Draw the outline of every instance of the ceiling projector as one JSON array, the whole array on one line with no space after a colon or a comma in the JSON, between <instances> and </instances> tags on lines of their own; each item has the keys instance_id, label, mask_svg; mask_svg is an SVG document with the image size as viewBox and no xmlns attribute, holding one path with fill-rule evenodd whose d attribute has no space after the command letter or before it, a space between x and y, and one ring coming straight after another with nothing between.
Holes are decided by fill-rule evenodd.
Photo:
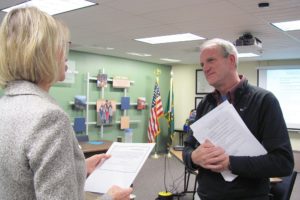
<instances>
[{"instance_id":1,"label":"ceiling projector","mask_svg":"<svg viewBox=\"0 0 300 200\"><path fill-rule=\"evenodd\" d=\"M262 44L261 40L258 39L258 38L251 36L253 35L249 33L245 33L244 35L239 37L235 42L235 45L238 46L251 46L253 45L257 47L258 48L262 48Z\"/></svg>"}]
</instances>

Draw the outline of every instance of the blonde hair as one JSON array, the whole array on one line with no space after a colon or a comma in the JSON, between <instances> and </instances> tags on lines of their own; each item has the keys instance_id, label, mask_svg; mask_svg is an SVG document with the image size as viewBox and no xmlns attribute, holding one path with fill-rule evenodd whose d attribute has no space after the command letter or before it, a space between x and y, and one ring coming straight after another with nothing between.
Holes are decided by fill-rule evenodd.
<instances>
[{"instance_id":1,"label":"blonde hair","mask_svg":"<svg viewBox=\"0 0 300 200\"><path fill-rule=\"evenodd\" d=\"M23 8L15 9L6 14L2 22L0 29L0 42L1 46L0 51L0 86L5 87L10 81L19 80L26 80L37 84L38 83L43 82L52 84L56 82L59 77L60 67L64 64L66 55L68 51L69 33L68 28L51 16L34 7Z\"/></svg>"}]
</instances>

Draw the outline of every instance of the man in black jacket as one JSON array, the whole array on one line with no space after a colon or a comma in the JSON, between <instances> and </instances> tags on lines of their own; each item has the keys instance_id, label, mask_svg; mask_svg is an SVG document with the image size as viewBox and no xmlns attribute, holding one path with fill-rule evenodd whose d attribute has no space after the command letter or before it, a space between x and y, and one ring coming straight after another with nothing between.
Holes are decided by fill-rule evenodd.
<instances>
[{"instance_id":1,"label":"man in black jacket","mask_svg":"<svg viewBox=\"0 0 300 200\"><path fill-rule=\"evenodd\" d=\"M186 166L191 169L198 170L198 188L197 192L201 200L268 200L269 186L269 178L285 176L291 174L294 166L294 160L287 129L278 100L271 92L250 85L245 77L238 74L237 69L238 58L236 49L234 45L226 40L218 39L213 39L205 42L201 47L200 59L204 74L209 84L215 88L214 92L210 93L198 104L196 120L200 118L226 100L232 104L248 128L254 136L264 147L269 152L265 155L251 157L249 156L236 156L228 155L225 150L220 147L213 145L208 139L201 144L191 135L186 139L183 154L183 158ZM220 172L228 170L239 176L231 182L225 181Z\"/></svg>"}]
</instances>

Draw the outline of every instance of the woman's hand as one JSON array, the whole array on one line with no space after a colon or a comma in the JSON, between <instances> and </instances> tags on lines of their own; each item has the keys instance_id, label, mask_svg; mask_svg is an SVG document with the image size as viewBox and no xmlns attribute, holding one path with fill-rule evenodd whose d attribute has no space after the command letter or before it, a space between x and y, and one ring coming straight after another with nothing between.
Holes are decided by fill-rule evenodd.
<instances>
[{"instance_id":1,"label":"woman's hand","mask_svg":"<svg viewBox=\"0 0 300 200\"><path fill-rule=\"evenodd\" d=\"M130 200L130 194L131 194L133 189L131 188L123 188L113 185L115 186L113 186L108 190L107 194L109 194L112 198L114 200Z\"/></svg>"},{"instance_id":2,"label":"woman's hand","mask_svg":"<svg viewBox=\"0 0 300 200\"><path fill-rule=\"evenodd\" d=\"M90 175L101 161L107 159L111 157L111 155L105 154L99 154L92 156L86 159L85 162L86 162L87 176Z\"/></svg>"}]
</instances>

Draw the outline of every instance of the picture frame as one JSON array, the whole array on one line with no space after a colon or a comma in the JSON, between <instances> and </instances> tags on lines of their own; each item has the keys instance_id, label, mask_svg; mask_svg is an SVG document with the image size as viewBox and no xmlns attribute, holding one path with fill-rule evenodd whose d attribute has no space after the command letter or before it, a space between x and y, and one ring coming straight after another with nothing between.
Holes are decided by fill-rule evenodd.
<instances>
[{"instance_id":1,"label":"picture frame","mask_svg":"<svg viewBox=\"0 0 300 200\"><path fill-rule=\"evenodd\" d=\"M203 99L203 97L195 97L195 108L196 110L198 105Z\"/></svg>"},{"instance_id":2,"label":"picture frame","mask_svg":"<svg viewBox=\"0 0 300 200\"><path fill-rule=\"evenodd\" d=\"M214 88L207 83L209 82L207 82L202 69L197 69L196 72L196 94L206 94L211 92L214 91Z\"/></svg>"}]
</instances>

